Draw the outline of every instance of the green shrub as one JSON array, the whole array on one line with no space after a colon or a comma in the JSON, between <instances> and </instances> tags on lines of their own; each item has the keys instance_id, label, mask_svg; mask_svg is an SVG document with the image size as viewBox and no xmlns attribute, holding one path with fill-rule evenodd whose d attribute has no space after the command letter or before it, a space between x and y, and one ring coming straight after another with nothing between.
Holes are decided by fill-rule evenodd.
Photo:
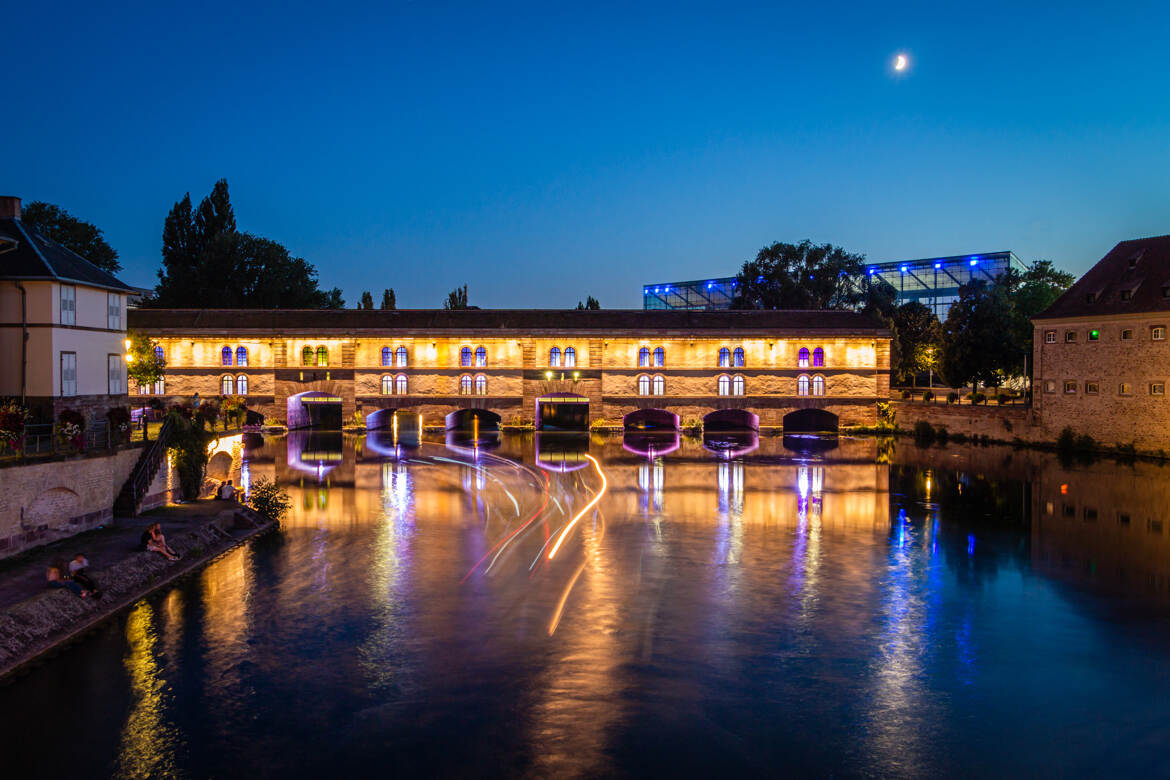
<instances>
[{"instance_id":1,"label":"green shrub","mask_svg":"<svg viewBox=\"0 0 1170 780\"><path fill-rule=\"evenodd\" d=\"M960 397L958 392L952 391L947 393L946 400L947 404L955 404L959 402Z\"/></svg>"},{"instance_id":2,"label":"green shrub","mask_svg":"<svg viewBox=\"0 0 1170 780\"><path fill-rule=\"evenodd\" d=\"M248 503L255 511L271 520L278 521L287 513L291 506L291 501L288 493L284 491L274 482L266 478L262 478L253 483L248 493Z\"/></svg>"},{"instance_id":3,"label":"green shrub","mask_svg":"<svg viewBox=\"0 0 1170 780\"><path fill-rule=\"evenodd\" d=\"M928 422L924 420L920 420L914 425L913 433L915 440L918 444L928 445L934 441L936 435L934 427Z\"/></svg>"},{"instance_id":4,"label":"green shrub","mask_svg":"<svg viewBox=\"0 0 1170 780\"><path fill-rule=\"evenodd\" d=\"M985 404L987 399L985 394L977 392L971 394L970 399L972 404Z\"/></svg>"},{"instance_id":5,"label":"green shrub","mask_svg":"<svg viewBox=\"0 0 1170 780\"><path fill-rule=\"evenodd\" d=\"M934 393L930 390L924 390L922 397L923 402L932 402L934 399Z\"/></svg>"},{"instance_id":6,"label":"green shrub","mask_svg":"<svg viewBox=\"0 0 1170 780\"><path fill-rule=\"evenodd\" d=\"M901 400L909 400L912 398L912 394L910 390L905 390L905 389L901 391Z\"/></svg>"},{"instance_id":7,"label":"green shrub","mask_svg":"<svg viewBox=\"0 0 1170 780\"><path fill-rule=\"evenodd\" d=\"M945 444L948 440L950 438L948 430L945 426L939 425L935 431L935 438L941 443Z\"/></svg>"},{"instance_id":8,"label":"green shrub","mask_svg":"<svg viewBox=\"0 0 1170 780\"><path fill-rule=\"evenodd\" d=\"M167 446L173 457L173 464L179 478L180 490L185 500L196 500L199 495L208 459L208 445L214 436L203 428L203 417L187 417L181 409L173 408L167 415L171 421L171 433Z\"/></svg>"},{"instance_id":9,"label":"green shrub","mask_svg":"<svg viewBox=\"0 0 1170 780\"><path fill-rule=\"evenodd\" d=\"M1012 399L1011 395L1005 393L997 394L996 400L998 405L1004 405L1010 403Z\"/></svg>"}]
</instances>

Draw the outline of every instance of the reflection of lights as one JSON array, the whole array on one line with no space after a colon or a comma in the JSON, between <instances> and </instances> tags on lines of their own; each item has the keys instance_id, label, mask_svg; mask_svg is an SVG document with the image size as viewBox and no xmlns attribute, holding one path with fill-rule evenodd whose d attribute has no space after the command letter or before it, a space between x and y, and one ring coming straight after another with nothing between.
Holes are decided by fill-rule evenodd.
<instances>
[{"instance_id":1,"label":"reflection of lights","mask_svg":"<svg viewBox=\"0 0 1170 780\"><path fill-rule=\"evenodd\" d=\"M973 556L975 549L975 538L973 534L969 534L967 538L967 552L968 556Z\"/></svg>"},{"instance_id":2,"label":"reflection of lights","mask_svg":"<svg viewBox=\"0 0 1170 780\"><path fill-rule=\"evenodd\" d=\"M797 485L799 494L802 499L807 499L809 494L809 481L808 466L800 466L798 469L798 485Z\"/></svg>"},{"instance_id":3,"label":"reflection of lights","mask_svg":"<svg viewBox=\"0 0 1170 780\"><path fill-rule=\"evenodd\" d=\"M607 487L607 479L598 462L592 455L586 454L586 458L592 462L598 474L602 481L601 488L582 510L575 515L568 525L564 528L555 544L548 554L548 559L552 561L569 533L581 518L597 504L606 491Z\"/></svg>"}]
</instances>

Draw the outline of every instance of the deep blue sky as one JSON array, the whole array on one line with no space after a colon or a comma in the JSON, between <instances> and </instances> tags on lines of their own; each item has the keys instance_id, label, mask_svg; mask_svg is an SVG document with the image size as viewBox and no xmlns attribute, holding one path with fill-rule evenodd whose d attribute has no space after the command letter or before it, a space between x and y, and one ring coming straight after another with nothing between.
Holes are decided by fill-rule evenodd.
<instances>
[{"instance_id":1,"label":"deep blue sky","mask_svg":"<svg viewBox=\"0 0 1170 780\"><path fill-rule=\"evenodd\" d=\"M0 193L54 202L101 226L122 257L125 282L154 285L164 214L187 190L198 200L226 176L241 228L278 240L319 267L322 286L340 285L353 306L362 289L396 288L400 307L438 307L452 286L469 283L471 302L486 307L566 307L592 293L606 307L639 307L642 283L730 274L771 240L830 241L879 261L1011 248L1025 261L1046 257L1079 274L1121 239L1170 232L1170 14L1166 4L942 3L711 5L555 4L275 4L265 9L222 4L13 4L5 10L4 162ZM899 50L913 58L909 72L895 77L890 63Z\"/></svg>"}]
</instances>

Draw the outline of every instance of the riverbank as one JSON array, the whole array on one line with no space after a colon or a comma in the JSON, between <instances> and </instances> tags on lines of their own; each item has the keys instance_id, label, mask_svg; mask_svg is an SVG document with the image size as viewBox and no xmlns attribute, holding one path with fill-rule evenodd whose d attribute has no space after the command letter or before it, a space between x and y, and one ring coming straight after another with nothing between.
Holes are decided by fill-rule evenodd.
<instances>
[{"instance_id":1,"label":"riverbank","mask_svg":"<svg viewBox=\"0 0 1170 780\"><path fill-rule=\"evenodd\" d=\"M133 519L120 519L118 526L106 527L57 542L5 561L0 568L0 683L9 680L12 676L104 623L144 597L201 568L219 556L278 525L239 504L206 500L160 509ZM90 562L89 572L103 591L102 599L81 598L66 590L47 590L44 573L49 565L64 566L77 552L85 553ZM146 526L159 521L170 545L182 558L172 562L157 553L138 551L139 537Z\"/></svg>"}]
</instances>

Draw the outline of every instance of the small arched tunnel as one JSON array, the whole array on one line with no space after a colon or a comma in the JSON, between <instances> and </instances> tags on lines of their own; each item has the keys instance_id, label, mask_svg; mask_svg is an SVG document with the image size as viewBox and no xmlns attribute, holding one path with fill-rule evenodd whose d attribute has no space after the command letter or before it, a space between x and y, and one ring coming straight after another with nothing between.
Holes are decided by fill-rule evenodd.
<instances>
[{"instance_id":1,"label":"small arched tunnel","mask_svg":"<svg viewBox=\"0 0 1170 780\"><path fill-rule=\"evenodd\" d=\"M366 430L371 431L392 431L396 430L400 433L408 433L417 434L419 425L419 417L417 413L402 409L395 409L388 408L375 410L366 416Z\"/></svg>"},{"instance_id":2,"label":"small arched tunnel","mask_svg":"<svg viewBox=\"0 0 1170 780\"><path fill-rule=\"evenodd\" d=\"M623 421L624 429L628 431L679 431L679 416L675 413L660 409L638 409L624 416Z\"/></svg>"},{"instance_id":3,"label":"small arched tunnel","mask_svg":"<svg viewBox=\"0 0 1170 780\"><path fill-rule=\"evenodd\" d=\"M337 430L342 429L342 398L319 391L307 391L287 397L287 424L289 429L314 428Z\"/></svg>"},{"instance_id":4,"label":"small arched tunnel","mask_svg":"<svg viewBox=\"0 0 1170 780\"><path fill-rule=\"evenodd\" d=\"M717 432L728 431L759 431L759 419L757 415L749 411L741 409L723 409L712 412L703 417L703 431Z\"/></svg>"},{"instance_id":5,"label":"small arched tunnel","mask_svg":"<svg viewBox=\"0 0 1170 780\"><path fill-rule=\"evenodd\" d=\"M496 431L500 430L501 418L499 414L483 409L470 408L457 410L447 415L445 419L445 430L458 430L471 431L477 427L478 420L478 431Z\"/></svg>"},{"instance_id":6,"label":"small arched tunnel","mask_svg":"<svg viewBox=\"0 0 1170 780\"><path fill-rule=\"evenodd\" d=\"M782 423L784 434L799 433L837 433L839 429L839 419L837 415L822 409L809 408L791 412L784 416Z\"/></svg>"}]
</instances>

